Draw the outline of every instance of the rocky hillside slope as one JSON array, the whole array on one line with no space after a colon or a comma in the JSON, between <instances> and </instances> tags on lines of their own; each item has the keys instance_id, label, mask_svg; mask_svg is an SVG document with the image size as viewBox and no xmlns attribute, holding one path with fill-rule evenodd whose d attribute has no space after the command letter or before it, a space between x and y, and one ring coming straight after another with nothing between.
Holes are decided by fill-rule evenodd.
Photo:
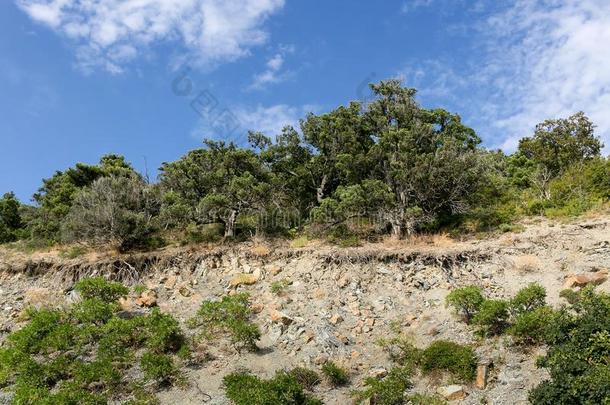
<instances>
[{"instance_id":1,"label":"rocky hillside slope","mask_svg":"<svg viewBox=\"0 0 610 405\"><path fill-rule=\"evenodd\" d=\"M375 343L381 338L391 337L397 327L422 348L438 338L473 345L479 358L490 366L485 388L476 384L461 386L464 398L455 403L527 404L527 391L546 377L545 371L535 367L535 359L541 349L525 352L509 344L504 337L481 340L445 306L445 297L454 288L471 284L481 285L489 297L510 297L528 283L536 281L546 287L550 304L561 305L559 293L570 276L582 273L587 275L610 268L610 218L596 218L563 225L545 221L528 224L523 232L504 234L494 238L456 242L444 237L424 238L412 243L366 245L358 248L340 249L314 243L302 248L256 243L233 246L174 248L151 253L118 256L101 253L70 260L62 259L52 253L27 256L9 251L0 251L0 341L11 330L19 326L19 315L25 306L64 305L69 302L74 281L86 275L105 275L132 285L144 285L149 291L145 297L132 296L122 303L127 310L146 310L146 304L155 304L184 322L194 315L203 300L217 298L234 291L248 291L253 299L254 319L263 333L257 353L237 353L224 336L203 347L207 359L203 367L185 370L189 385L158 392L163 404L227 404L221 385L222 377L231 371L246 368L257 374L270 377L277 369L301 366L317 369L329 358L350 370L352 383L346 387L336 389L321 383L316 389L316 395L330 405L351 403L350 391L358 388L365 376L382 374L391 367L387 354ZM432 393L452 381L438 377L417 377L414 391ZM610 281L597 286L599 290L610 291Z\"/></svg>"}]
</instances>

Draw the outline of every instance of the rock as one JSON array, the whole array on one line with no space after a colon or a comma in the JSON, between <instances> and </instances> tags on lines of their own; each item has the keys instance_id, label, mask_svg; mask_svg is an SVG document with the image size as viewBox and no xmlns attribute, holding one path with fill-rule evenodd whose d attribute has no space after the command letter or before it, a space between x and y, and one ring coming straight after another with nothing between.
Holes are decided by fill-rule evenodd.
<instances>
[{"instance_id":1,"label":"rock","mask_svg":"<svg viewBox=\"0 0 610 405\"><path fill-rule=\"evenodd\" d=\"M178 290L180 294L181 295L185 297L190 297L193 293L193 291L186 285L182 285Z\"/></svg>"},{"instance_id":2,"label":"rock","mask_svg":"<svg viewBox=\"0 0 610 405\"><path fill-rule=\"evenodd\" d=\"M132 311L134 308L134 301L129 298L128 298L123 297L119 298L119 305L122 311Z\"/></svg>"},{"instance_id":3,"label":"rock","mask_svg":"<svg viewBox=\"0 0 610 405\"><path fill-rule=\"evenodd\" d=\"M466 393L463 386L459 385L447 385L449 386L444 386L437 388L437 393L449 401L455 400L459 400L465 398L467 394Z\"/></svg>"},{"instance_id":4,"label":"rock","mask_svg":"<svg viewBox=\"0 0 610 405\"><path fill-rule=\"evenodd\" d=\"M264 307L264 304L260 303L254 303L250 306L251 312L257 314L263 311Z\"/></svg>"},{"instance_id":5,"label":"rock","mask_svg":"<svg viewBox=\"0 0 610 405\"><path fill-rule=\"evenodd\" d=\"M136 304L140 306L148 307L152 307L157 305L157 295L155 291L153 290L148 290L144 292L140 295L140 297L136 300Z\"/></svg>"},{"instance_id":6,"label":"rock","mask_svg":"<svg viewBox=\"0 0 610 405\"><path fill-rule=\"evenodd\" d=\"M331 324L336 325L344 321L343 317L340 316L342 315L337 314L333 314L335 315L331 316L330 321Z\"/></svg>"},{"instance_id":7,"label":"rock","mask_svg":"<svg viewBox=\"0 0 610 405\"><path fill-rule=\"evenodd\" d=\"M486 361L485 363L479 363L477 367L476 386L477 388L481 389L485 389L487 384L489 365Z\"/></svg>"},{"instance_id":8,"label":"rock","mask_svg":"<svg viewBox=\"0 0 610 405\"><path fill-rule=\"evenodd\" d=\"M328 360L329 359L327 355L321 354L314 359L314 363L317 365L321 365L326 363Z\"/></svg>"},{"instance_id":9,"label":"rock","mask_svg":"<svg viewBox=\"0 0 610 405\"><path fill-rule=\"evenodd\" d=\"M598 285L603 283L607 280L608 276L608 270L600 270L600 271L588 273L582 273L570 276L566 278L563 288L567 288L582 287L589 285Z\"/></svg>"},{"instance_id":10,"label":"rock","mask_svg":"<svg viewBox=\"0 0 610 405\"><path fill-rule=\"evenodd\" d=\"M256 276L258 275L252 274L240 273L235 276L231 279L229 283L230 287L235 288L239 286L240 285L251 285L256 283L259 279L260 278Z\"/></svg>"},{"instance_id":11,"label":"rock","mask_svg":"<svg viewBox=\"0 0 610 405\"><path fill-rule=\"evenodd\" d=\"M387 369L383 367L378 367L380 368L376 368L369 371L369 376L378 379L380 379L388 375L388 373Z\"/></svg>"},{"instance_id":12,"label":"rock","mask_svg":"<svg viewBox=\"0 0 610 405\"><path fill-rule=\"evenodd\" d=\"M272 322L277 323L281 323L285 325L289 325L294 321L291 317L286 314L282 312L277 310L271 309L270 314Z\"/></svg>"},{"instance_id":13,"label":"rock","mask_svg":"<svg viewBox=\"0 0 610 405\"><path fill-rule=\"evenodd\" d=\"M280 266L274 265L270 267L269 270L268 270L271 275L275 275L279 274L282 270L282 268Z\"/></svg>"},{"instance_id":14,"label":"rock","mask_svg":"<svg viewBox=\"0 0 610 405\"><path fill-rule=\"evenodd\" d=\"M169 289L173 289L176 285L177 281L177 276L175 275L169 275L165 281L164 284L165 288Z\"/></svg>"}]
</instances>

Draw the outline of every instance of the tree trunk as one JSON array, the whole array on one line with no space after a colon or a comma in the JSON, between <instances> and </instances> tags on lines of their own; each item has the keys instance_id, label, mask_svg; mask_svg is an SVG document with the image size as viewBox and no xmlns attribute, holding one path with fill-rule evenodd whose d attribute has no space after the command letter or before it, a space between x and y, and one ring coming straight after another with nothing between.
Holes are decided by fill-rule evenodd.
<instances>
[{"instance_id":1,"label":"tree trunk","mask_svg":"<svg viewBox=\"0 0 610 405\"><path fill-rule=\"evenodd\" d=\"M231 238L235 236L235 224L237 217L237 211L235 210L231 210L231 212L225 223L225 231L224 236L227 237Z\"/></svg>"},{"instance_id":2,"label":"tree trunk","mask_svg":"<svg viewBox=\"0 0 610 405\"><path fill-rule=\"evenodd\" d=\"M320 203L322 202L324 195L324 189L326 185L327 180L327 176L325 175L324 175L321 180L319 187L317 187L316 192L317 202Z\"/></svg>"}]
</instances>

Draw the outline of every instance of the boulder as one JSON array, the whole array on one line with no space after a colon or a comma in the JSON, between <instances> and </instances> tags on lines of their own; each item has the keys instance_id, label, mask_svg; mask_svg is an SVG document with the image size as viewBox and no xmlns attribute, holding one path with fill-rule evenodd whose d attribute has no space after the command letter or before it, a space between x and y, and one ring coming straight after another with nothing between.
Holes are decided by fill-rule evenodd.
<instances>
[{"instance_id":1,"label":"boulder","mask_svg":"<svg viewBox=\"0 0 610 405\"><path fill-rule=\"evenodd\" d=\"M584 287L588 285L598 285L603 283L607 280L608 276L608 270L601 270L596 272L581 273L573 275L567 277L564 283L564 288Z\"/></svg>"},{"instance_id":2,"label":"boulder","mask_svg":"<svg viewBox=\"0 0 610 405\"><path fill-rule=\"evenodd\" d=\"M157 295L155 291L153 290L146 290L148 291L144 291L136 301L136 304L140 306L147 307L152 307L157 305Z\"/></svg>"},{"instance_id":3,"label":"boulder","mask_svg":"<svg viewBox=\"0 0 610 405\"><path fill-rule=\"evenodd\" d=\"M241 273L236 275L231 279L229 283L230 287L235 288L241 285L250 285L254 284L259 280L259 276L255 274Z\"/></svg>"},{"instance_id":4,"label":"boulder","mask_svg":"<svg viewBox=\"0 0 610 405\"><path fill-rule=\"evenodd\" d=\"M447 400L450 401L464 399L467 395L465 391L463 386L459 385L448 385L446 386L442 386L437 389L437 393Z\"/></svg>"},{"instance_id":5,"label":"boulder","mask_svg":"<svg viewBox=\"0 0 610 405\"><path fill-rule=\"evenodd\" d=\"M273 309L270 310L270 315L272 322L276 323L280 323L285 325L289 325L294 321L291 317L284 313L280 311Z\"/></svg>"}]
</instances>

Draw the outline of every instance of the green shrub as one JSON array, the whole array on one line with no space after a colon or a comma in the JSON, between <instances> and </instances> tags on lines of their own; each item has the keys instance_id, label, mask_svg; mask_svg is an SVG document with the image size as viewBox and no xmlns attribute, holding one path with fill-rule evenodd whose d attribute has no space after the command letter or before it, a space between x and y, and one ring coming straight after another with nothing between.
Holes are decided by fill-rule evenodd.
<instances>
[{"instance_id":1,"label":"green shrub","mask_svg":"<svg viewBox=\"0 0 610 405\"><path fill-rule=\"evenodd\" d=\"M467 323L469 323L485 300L480 287L472 285L456 289L450 292L446 298L446 303L449 305L454 307L458 313L462 315Z\"/></svg>"},{"instance_id":2,"label":"green shrub","mask_svg":"<svg viewBox=\"0 0 610 405\"><path fill-rule=\"evenodd\" d=\"M411 381L412 371L411 367L398 367L393 369L382 379L371 377L366 378L364 382L364 389L359 391L355 391L351 394L359 401L364 401L369 400L371 404L380 405L396 405L406 403L405 393L412 385Z\"/></svg>"},{"instance_id":3,"label":"green shrub","mask_svg":"<svg viewBox=\"0 0 610 405\"><path fill-rule=\"evenodd\" d=\"M516 316L526 312L532 311L545 305L546 301L546 291L544 287L537 283L533 283L519 290L510 302L511 313Z\"/></svg>"},{"instance_id":4,"label":"green shrub","mask_svg":"<svg viewBox=\"0 0 610 405\"><path fill-rule=\"evenodd\" d=\"M294 376L283 371L278 371L273 379L265 380L260 378L247 372L237 372L226 375L223 379L223 383L226 395L235 405L283 405L287 404L302 405L322 405L321 401L305 393L302 387Z\"/></svg>"},{"instance_id":5,"label":"green shrub","mask_svg":"<svg viewBox=\"0 0 610 405\"><path fill-rule=\"evenodd\" d=\"M177 370L174 364L172 357L168 355L155 353L156 352L147 351L142 356L140 362L141 367L146 379L150 381L154 381L160 384L166 384L171 382L177 378Z\"/></svg>"},{"instance_id":6,"label":"green shrub","mask_svg":"<svg viewBox=\"0 0 610 405\"><path fill-rule=\"evenodd\" d=\"M322 371L327 380L331 385L336 387L347 384L349 381L349 376L347 371L333 362L328 360L322 367Z\"/></svg>"},{"instance_id":7,"label":"green shrub","mask_svg":"<svg viewBox=\"0 0 610 405\"><path fill-rule=\"evenodd\" d=\"M446 371L461 380L467 382L473 379L476 371L477 361L474 351L469 347L460 345L456 343L442 340L434 341L428 348L423 351L421 361L421 369L425 374L435 371Z\"/></svg>"},{"instance_id":8,"label":"green shrub","mask_svg":"<svg viewBox=\"0 0 610 405\"><path fill-rule=\"evenodd\" d=\"M28 309L26 313L28 320L25 326L9 335L0 351L0 385L14 393L14 403L59 405L68 404L100 404L136 397L133 403L153 403L152 393L140 388L148 380L160 383L171 383L178 381L174 359L187 348L176 320L156 309L149 315L136 316L128 320L118 317L118 306L112 301L127 291L122 285L97 279L83 279L76 287L85 298L81 302L66 310ZM139 379L134 369L139 363L146 379Z\"/></svg>"},{"instance_id":9,"label":"green shrub","mask_svg":"<svg viewBox=\"0 0 610 405\"><path fill-rule=\"evenodd\" d=\"M316 385L320 383L320 376L314 371L310 369L303 367L297 367L292 369L289 373L294 377L301 386L308 390L312 390Z\"/></svg>"},{"instance_id":10,"label":"green shrub","mask_svg":"<svg viewBox=\"0 0 610 405\"><path fill-rule=\"evenodd\" d=\"M565 289L560 292L559 296L563 298L570 304L575 304L578 302L580 295L578 292L571 289Z\"/></svg>"},{"instance_id":11,"label":"green shrub","mask_svg":"<svg viewBox=\"0 0 610 405\"><path fill-rule=\"evenodd\" d=\"M577 301L569 307L556 312L546 331L546 342L549 346L546 355L538 361L538 365L548 369L550 378L529 392L529 401L534 404L606 404L610 399L610 368L609 364L610 352L610 296L604 293L596 293L591 287L580 291Z\"/></svg>"},{"instance_id":12,"label":"green shrub","mask_svg":"<svg viewBox=\"0 0 610 405\"><path fill-rule=\"evenodd\" d=\"M415 347L412 343L410 339L401 336L397 336L390 339L382 339L378 342L388 354L391 360L402 366L414 367L421 361L422 350Z\"/></svg>"},{"instance_id":13,"label":"green shrub","mask_svg":"<svg viewBox=\"0 0 610 405\"><path fill-rule=\"evenodd\" d=\"M547 306L542 306L521 314L516 317L513 324L508 331L514 338L517 344L524 344L528 345L542 343L545 341L549 329L549 325L553 322L554 317L554 313L553 309Z\"/></svg>"},{"instance_id":14,"label":"green shrub","mask_svg":"<svg viewBox=\"0 0 610 405\"><path fill-rule=\"evenodd\" d=\"M249 296L246 292L229 296L225 296L219 301L204 301L197 313L196 317L191 320L192 325L205 327L204 336L209 337L218 332L229 333L234 344L238 349L244 348L253 351L257 350L256 341L260 338L261 334L258 326L250 322L251 312L249 304Z\"/></svg>"},{"instance_id":15,"label":"green shrub","mask_svg":"<svg viewBox=\"0 0 610 405\"><path fill-rule=\"evenodd\" d=\"M74 289L79 292L84 299L91 299L95 298L107 303L115 302L120 298L126 296L129 292L128 288L119 283L108 281L101 277L85 278L76 283Z\"/></svg>"},{"instance_id":16,"label":"green shrub","mask_svg":"<svg viewBox=\"0 0 610 405\"><path fill-rule=\"evenodd\" d=\"M271 292L276 295L282 295L286 290L291 283L290 280L284 279L280 280L278 280L271 283Z\"/></svg>"},{"instance_id":17,"label":"green shrub","mask_svg":"<svg viewBox=\"0 0 610 405\"><path fill-rule=\"evenodd\" d=\"M473 318L473 323L479 326L479 332L484 336L501 334L507 326L507 321L509 316L508 309L509 305L507 301L503 300L485 300L480 307L478 313Z\"/></svg>"}]
</instances>

